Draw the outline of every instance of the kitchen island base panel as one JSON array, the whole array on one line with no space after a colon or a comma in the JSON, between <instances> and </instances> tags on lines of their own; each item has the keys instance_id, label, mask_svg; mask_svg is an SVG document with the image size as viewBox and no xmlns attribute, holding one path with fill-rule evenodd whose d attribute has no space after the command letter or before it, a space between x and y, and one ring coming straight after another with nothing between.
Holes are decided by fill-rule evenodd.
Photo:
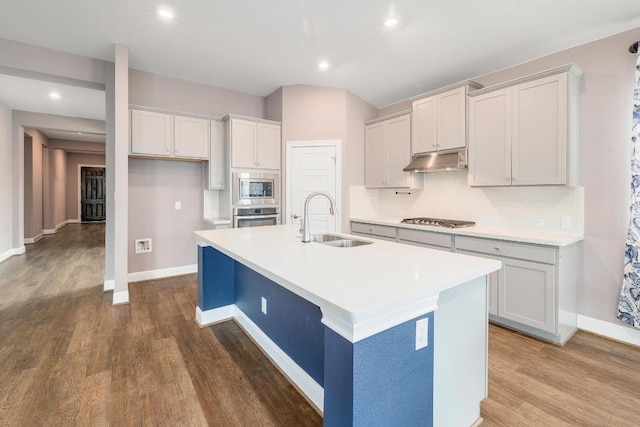
<instances>
[{"instance_id":1,"label":"kitchen island base panel","mask_svg":"<svg viewBox=\"0 0 640 427\"><path fill-rule=\"evenodd\" d=\"M352 342L321 322L317 314L320 308L252 269L209 246L201 245L199 249L199 290L196 321L201 325L233 318L316 407L324 412L324 426L345 425L349 426L380 425L381 419L390 425L449 426L452 420L465 420L461 425L472 425L479 417L479 403L486 395L486 324L487 320L486 277L481 277L441 292L437 310L391 327L377 334ZM273 327L287 328L292 326L322 327L323 347L322 357L324 389L292 356L272 338ZM267 317L277 313L277 325L265 326L253 321L241 306L248 304L256 317L265 316L260 310L260 296L266 292L268 296ZM416 319L429 318L428 346L415 351ZM291 303L290 298L302 300L294 303L303 309L292 319L287 317L286 305ZM294 333L289 337L298 340L301 334ZM450 358L456 363L439 363ZM281 299L287 304L280 306L276 300ZM281 296L280 290L293 295ZM228 296L233 294L233 301L229 302ZM458 419L458 413L466 414Z\"/></svg>"}]
</instances>

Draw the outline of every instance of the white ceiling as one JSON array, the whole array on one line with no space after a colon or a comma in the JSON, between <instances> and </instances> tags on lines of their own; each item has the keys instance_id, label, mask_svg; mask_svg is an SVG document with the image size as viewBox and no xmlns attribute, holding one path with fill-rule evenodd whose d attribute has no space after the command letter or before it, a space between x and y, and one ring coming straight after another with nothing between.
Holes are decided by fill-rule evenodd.
<instances>
[{"instance_id":1,"label":"white ceiling","mask_svg":"<svg viewBox=\"0 0 640 427\"><path fill-rule=\"evenodd\" d=\"M590 41L640 26L640 1L636 0L397 0L393 2L374 0L286 0L274 1L252 0L157 0L56 0L3 1L0 19L0 37L111 61L115 42L130 47L130 67L263 96L284 85L301 84L346 88L378 108L457 81L475 77ZM172 23L158 20L155 10L160 3L175 9L176 18ZM401 22L397 28L388 31L381 23L390 14L395 14ZM325 73L316 68L321 58L333 64Z\"/></svg>"}]
</instances>

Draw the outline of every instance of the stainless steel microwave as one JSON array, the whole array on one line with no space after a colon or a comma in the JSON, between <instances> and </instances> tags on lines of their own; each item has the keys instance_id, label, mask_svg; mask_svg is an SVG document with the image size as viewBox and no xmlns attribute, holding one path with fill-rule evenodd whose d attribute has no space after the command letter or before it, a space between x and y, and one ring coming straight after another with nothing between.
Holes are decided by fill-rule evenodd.
<instances>
[{"instance_id":1,"label":"stainless steel microwave","mask_svg":"<svg viewBox=\"0 0 640 427\"><path fill-rule=\"evenodd\" d=\"M275 205L279 205L279 174L268 174L249 172L234 172L232 176L233 202L233 206Z\"/></svg>"}]
</instances>

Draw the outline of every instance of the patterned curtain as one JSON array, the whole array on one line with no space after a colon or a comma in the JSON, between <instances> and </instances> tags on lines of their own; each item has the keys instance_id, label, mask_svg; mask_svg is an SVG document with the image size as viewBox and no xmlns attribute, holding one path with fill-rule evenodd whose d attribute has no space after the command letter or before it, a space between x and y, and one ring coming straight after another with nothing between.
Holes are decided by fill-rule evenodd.
<instances>
[{"instance_id":1,"label":"patterned curtain","mask_svg":"<svg viewBox=\"0 0 640 427\"><path fill-rule=\"evenodd\" d=\"M631 213L631 218L626 240L625 262L623 284L619 300L617 315L618 319L640 329L640 261L639 257L640 237L640 53L637 60L634 93L632 133L633 154L631 161L631 185L632 193L630 209Z\"/></svg>"}]
</instances>

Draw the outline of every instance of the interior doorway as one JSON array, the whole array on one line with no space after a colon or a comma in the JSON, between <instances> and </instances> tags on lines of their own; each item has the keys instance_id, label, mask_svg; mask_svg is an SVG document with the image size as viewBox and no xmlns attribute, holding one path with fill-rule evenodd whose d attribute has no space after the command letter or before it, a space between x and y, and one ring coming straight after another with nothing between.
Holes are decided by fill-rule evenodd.
<instances>
[{"instance_id":1,"label":"interior doorway","mask_svg":"<svg viewBox=\"0 0 640 427\"><path fill-rule=\"evenodd\" d=\"M106 173L105 167L93 166L80 166L80 218L81 222L88 222L105 221L106 217L105 177Z\"/></svg>"},{"instance_id":2,"label":"interior doorway","mask_svg":"<svg viewBox=\"0 0 640 427\"><path fill-rule=\"evenodd\" d=\"M337 215L330 215L328 199L321 197L317 197L310 201L308 210L310 227L316 232L329 231L341 231L342 194L341 189L341 141L337 140L327 141L288 141L286 148L286 207L285 211L286 223L297 223L304 214L304 201L309 194L315 191L323 191L328 193L335 199L338 211Z\"/></svg>"}]
</instances>

